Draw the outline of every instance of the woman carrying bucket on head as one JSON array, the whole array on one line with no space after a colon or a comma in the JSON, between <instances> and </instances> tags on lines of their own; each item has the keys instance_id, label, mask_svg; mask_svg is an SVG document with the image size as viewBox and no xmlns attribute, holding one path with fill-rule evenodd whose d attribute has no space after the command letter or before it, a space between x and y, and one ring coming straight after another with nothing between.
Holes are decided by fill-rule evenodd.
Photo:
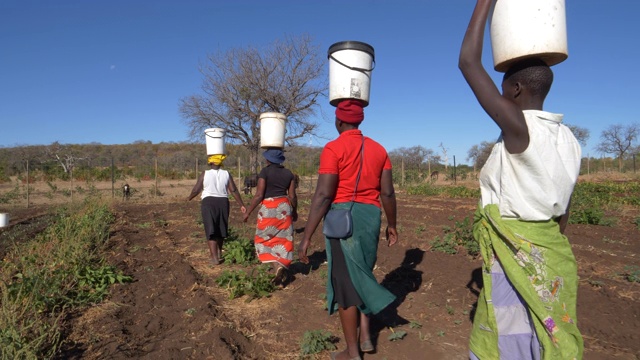
<instances>
[{"instance_id":1,"label":"woman carrying bucket on head","mask_svg":"<svg viewBox=\"0 0 640 360\"><path fill-rule=\"evenodd\" d=\"M501 85L502 95L482 65L482 54L484 31L491 8L495 8L492 25L492 42L494 46L496 24L505 19L511 21L515 16L509 13L502 19L495 17L504 10L523 10L523 20L502 32L509 35L525 28L525 34L502 45L511 50L530 43L526 39L531 33L536 41L543 40L545 32L522 24L535 20L529 5L540 14L549 14L539 9L546 5L552 10L564 10L564 1L513 1L477 0L460 51L458 67L481 105L502 132L480 174L481 199L474 217L473 235L480 246L483 259L483 285L478 301L469 343L470 359L581 359L583 354L583 339L577 326L576 309L578 286L577 264L571 246L564 232L568 220L570 199L580 171L581 148L570 129L562 123L562 115L543 111L543 105L554 79L550 66L566 58L566 54L549 58L556 50L532 46L527 51L504 57L494 56L495 69L505 72ZM564 20L564 13L548 19L541 19L540 26L553 33L560 29L553 21Z\"/></svg>"},{"instance_id":2,"label":"woman carrying bucket on head","mask_svg":"<svg viewBox=\"0 0 640 360\"><path fill-rule=\"evenodd\" d=\"M395 300L395 296L376 281L373 271L377 258L381 221L381 207L387 219L386 236L390 247L399 241L396 226L396 202L392 176L392 166L386 150L380 144L363 135L359 127L364 118L362 102L353 98L339 103L335 113L335 127L339 134L338 138L326 144L320 156L317 187L313 196L303 238L299 246L298 255L301 262L309 263L307 252L313 234L329 209L350 209L352 216L352 235L344 238L331 238L324 236L329 270L327 285L328 314L339 313L347 349L339 353L331 353L332 360L360 359L360 352L375 352L369 329L370 315L379 313Z\"/></svg>"},{"instance_id":3,"label":"woman carrying bucket on head","mask_svg":"<svg viewBox=\"0 0 640 360\"><path fill-rule=\"evenodd\" d=\"M241 206L241 212L245 214L246 210L243 201L231 175L228 171L221 169L224 160L227 155L220 154L208 156L208 163L212 168L202 172L187 199L189 201L201 193L201 212L207 241L210 252L212 265L217 265L221 263L221 253L224 240L228 235L228 221L230 209L228 194L231 193L235 199Z\"/></svg>"},{"instance_id":4,"label":"woman carrying bucket on head","mask_svg":"<svg viewBox=\"0 0 640 360\"><path fill-rule=\"evenodd\" d=\"M263 263L271 263L276 273L274 281L277 285L285 285L288 281L288 270L293 258L293 222L297 220L297 197L295 187L295 178L292 172L283 166L285 159L283 151L278 148L269 148L262 153L267 164L258 175L258 181L255 194L247 210L244 214L244 221L247 222L249 216L255 208L259 206L257 217L256 230L254 241L258 259Z\"/></svg>"}]
</instances>

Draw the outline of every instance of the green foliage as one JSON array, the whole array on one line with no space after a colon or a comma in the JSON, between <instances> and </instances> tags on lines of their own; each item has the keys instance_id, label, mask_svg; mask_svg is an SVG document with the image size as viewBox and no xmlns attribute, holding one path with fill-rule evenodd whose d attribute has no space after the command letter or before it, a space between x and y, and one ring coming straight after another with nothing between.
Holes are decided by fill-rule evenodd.
<instances>
[{"instance_id":1,"label":"green foliage","mask_svg":"<svg viewBox=\"0 0 640 360\"><path fill-rule=\"evenodd\" d=\"M252 241L246 238L241 237L231 228L229 234L224 244L223 258L225 263L228 264L234 263L242 265L248 265L258 263L258 261L255 252L255 247Z\"/></svg>"},{"instance_id":2,"label":"green foliage","mask_svg":"<svg viewBox=\"0 0 640 360\"><path fill-rule=\"evenodd\" d=\"M2 194L0 194L0 204L6 204L10 203L19 199L21 194L19 182L16 182L14 187L13 189Z\"/></svg>"},{"instance_id":3,"label":"green foliage","mask_svg":"<svg viewBox=\"0 0 640 360\"><path fill-rule=\"evenodd\" d=\"M574 224L600 225L604 222L604 212L601 208L591 207L578 207L571 210L570 214L569 223Z\"/></svg>"},{"instance_id":4,"label":"green foliage","mask_svg":"<svg viewBox=\"0 0 640 360\"><path fill-rule=\"evenodd\" d=\"M454 198L480 198L480 189L478 188L473 189L463 186L447 186L443 188L443 193L449 197Z\"/></svg>"},{"instance_id":5,"label":"green foliage","mask_svg":"<svg viewBox=\"0 0 640 360\"><path fill-rule=\"evenodd\" d=\"M634 182L619 183L609 182L601 183L579 182L574 189L572 200L569 223L576 224L583 224L607 226L614 226L617 219L605 218L605 211L615 212L616 206L623 205L640 206L640 183Z\"/></svg>"},{"instance_id":6,"label":"green foliage","mask_svg":"<svg viewBox=\"0 0 640 360\"><path fill-rule=\"evenodd\" d=\"M75 304L96 303L102 301L108 293L108 286L117 283L121 284L133 281L132 277L124 275L113 266L101 265L97 267L85 266L76 271L76 278L78 282L78 289L75 291L76 295L73 299Z\"/></svg>"},{"instance_id":7,"label":"green foliage","mask_svg":"<svg viewBox=\"0 0 640 360\"><path fill-rule=\"evenodd\" d=\"M276 290L273 280L275 276L269 273L270 266L267 264L263 264L253 269L250 274L242 270L238 270L232 271L226 270L215 280L219 286L227 288L229 292L229 298L232 299L246 295L248 296L247 302L256 298L267 297Z\"/></svg>"},{"instance_id":8,"label":"green foliage","mask_svg":"<svg viewBox=\"0 0 640 360\"><path fill-rule=\"evenodd\" d=\"M448 314L450 315L454 315L455 313L455 309L452 307L448 305L446 305L446 309Z\"/></svg>"},{"instance_id":9,"label":"green foliage","mask_svg":"<svg viewBox=\"0 0 640 360\"><path fill-rule=\"evenodd\" d=\"M403 330L394 331L394 330L390 328L392 332L388 337L388 340L391 341L395 341L403 339L407 334L407 332Z\"/></svg>"},{"instance_id":10,"label":"green foliage","mask_svg":"<svg viewBox=\"0 0 640 360\"><path fill-rule=\"evenodd\" d=\"M118 273L115 268L104 264L99 251L108 237L108 229L113 220L113 216L105 204L87 202L57 209L54 214L44 218L48 225L44 231L35 235L27 230L6 237L14 242L0 266L0 288L2 302L0 306L0 343L3 358L51 358L60 346L63 322L67 312L82 305L101 301L107 293L107 287L112 284L126 282L132 279Z\"/></svg>"},{"instance_id":11,"label":"green foliage","mask_svg":"<svg viewBox=\"0 0 640 360\"><path fill-rule=\"evenodd\" d=\"M449 254L456 254L461 246L466 249L467 254L476 257L480 251L479 245L473 236L472 219L469 215L461 221L455 221L455 224L453 228L447 226L443 227L444 235L441 237L437 236L431 243L432 247L432 251L437 251Z\"/></svg>"},{"instance_id":12,"label":"green foliage","mask_svg":"<svg viewBox=\"0 0 640 360\"><path fill-rule=\"evenodd\" d=\"M638 218L635 218L633 223L635 224L639 231L640 229L640 217L636 217Z\"/></svg>"},{"instance_id":13,"label":"green foliage","mask_svg":"<svg viewBox=\"0 0 640 360\"><path fill-rule=\"evenodd\" d=\"M440 195L442 192L442 188L434 185L430 183L423 183L417 186L412 186L407 188L407 194L413 195L434 196Z\"/></svg>"},{"instance_id":14,"label":"green foliage","mask_svg":"<svg viewBox=\"0 0 640 360\"><path fill-rule=\"evenodd\" d=\"M407 187L407 193L412 195L435 196L441 195L452 198L480 198L480 192L479 188L474 188L474 189L463 186L439 186L428 182L415 186Z\"/></svg>"},{"instance_id":15,"label":"green foliage","mask_svg":"<svg viewBox=\"0 0 640 360\"><path fill-rule=\"evenodd\" d=\"M623 275L627 281L631 282L640 283L640 267L635 265L627 265L629 266L625 266Z\"/></svg>"},{"instance_id":16,"label":"green foliage","mask_svg":"<svg viewBox=\"0 0 640 360\"><path fill-rule=\"evenodd\" d=\"M339 340L329 332L324 330L309 330L304 333L301 341L300 342L300 351L302 356L316 354L326 350L329 351L336 350L336 346L335 343Z\"/></svg>"},{"instance_id":17,"label":"green foliage","mask_svg":"<svg viewBox=\"0 0 640 360\"><path fill-rule=\"evenodd\" d=\"M409 323L409 327L413 329L418 329L422 328L422 325L416 321L412 321Z\"/></svg>"}]
</instances>

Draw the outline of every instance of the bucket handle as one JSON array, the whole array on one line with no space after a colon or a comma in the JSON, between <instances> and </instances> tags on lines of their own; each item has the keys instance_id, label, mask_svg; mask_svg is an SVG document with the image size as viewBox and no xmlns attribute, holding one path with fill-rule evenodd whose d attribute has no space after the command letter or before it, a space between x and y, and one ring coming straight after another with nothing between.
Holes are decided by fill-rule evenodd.
<instances>
[{"instance_id":1,"label":"bucket handle","mask_svg":"<svg viewBox=\"0 0 640 360\"><path fill-rule=\"evenodd\" d=\"M372 60L373 65L371 69L360 68L356 67L352 67L348 65L341 62L331 55L330 54L330 59L334 60L334 61L343 66L349 69L354 71L365 72L370 72L374 70L375 66L375 60Z\"/></svg>"}]
</instances>

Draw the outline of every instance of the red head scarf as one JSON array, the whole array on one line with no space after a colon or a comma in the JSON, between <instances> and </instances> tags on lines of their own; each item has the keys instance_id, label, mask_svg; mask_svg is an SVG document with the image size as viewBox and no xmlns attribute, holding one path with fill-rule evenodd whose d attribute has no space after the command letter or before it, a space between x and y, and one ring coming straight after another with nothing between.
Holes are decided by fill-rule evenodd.
<instances>
[{"instance_id":1,"label":"red head scarf","mask_svg":"<svg viewBox=\"0 0 640 360\"><path fill-rule=\"evenodd\" d=\"M353 124L357 124L363 121L364 117L363 107L361 102L357 100L349 99L340 102L337 107L335 113L337 119L344 122Z\"/></svg>"}]
</instances>

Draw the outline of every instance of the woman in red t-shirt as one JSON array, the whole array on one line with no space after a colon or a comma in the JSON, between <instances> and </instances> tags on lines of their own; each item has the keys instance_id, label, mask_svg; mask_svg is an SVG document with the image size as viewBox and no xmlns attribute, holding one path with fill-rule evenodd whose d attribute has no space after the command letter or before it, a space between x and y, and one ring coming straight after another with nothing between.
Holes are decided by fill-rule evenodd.
<instances>
[{"instance_id":1,"label":"woman in red t-shirt","mask_svg":"<svg viewBox=\"0 0 640 360\"><path fill-rule=\"evenodd\" d=\"M345 100L337 105L335 125L340 137L325 145L320 158L319 176L317 186L312 200L303 238L299 247L299 260L308 264L307 250L312 236L322 219L330 208L351 208L353 223L353 232L350 238L343 239L325 238L329 274L327 285L328 310L330 314L338 310L343 328L347 349L339 353L332 353L332 359L360 359L360 352L374 352L369 331L369 314L376 314L394 301L396 297L376 281L373 271L377 257L381 218L381 203L387 219L386 235L389 247L398 241L396 226L396 202L393 184L391 163L385 149L372 139L365 137L358 128L364 117L362 102L355 100Z\"/></svg>"}]
</instances>

